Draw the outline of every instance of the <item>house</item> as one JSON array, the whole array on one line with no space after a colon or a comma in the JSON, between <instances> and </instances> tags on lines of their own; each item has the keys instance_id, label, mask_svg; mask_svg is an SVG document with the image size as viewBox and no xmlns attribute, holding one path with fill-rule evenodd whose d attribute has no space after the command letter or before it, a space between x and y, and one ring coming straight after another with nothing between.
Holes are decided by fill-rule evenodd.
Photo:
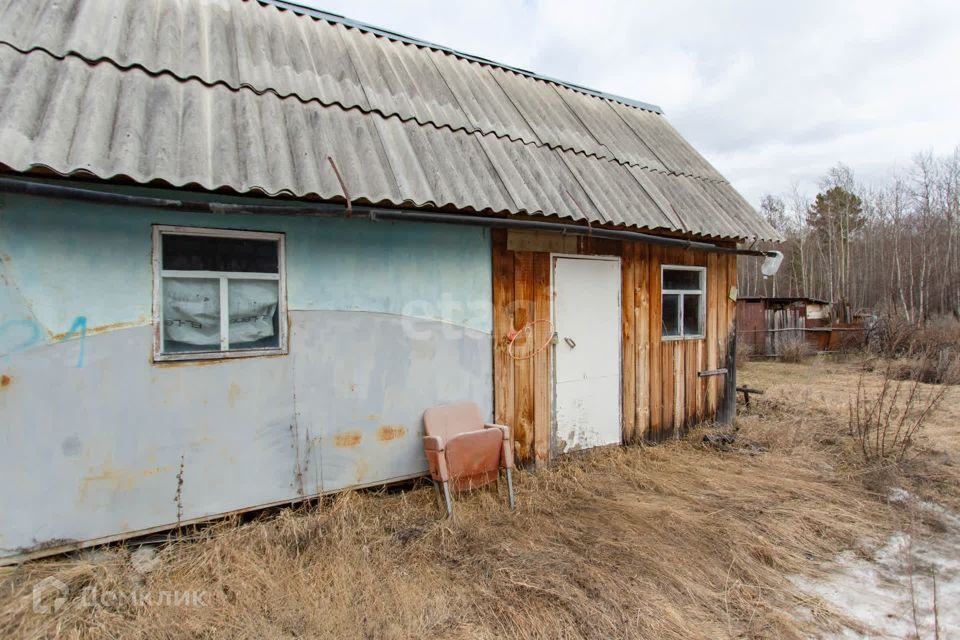
<instances>
[{"instance_id":1,"label":"house","mask_svg":"<svg viewBox=\"0 0 960 640\"><path fill-rule=\"evenodd\" d=\"M489 418L512 426L518 460L531 465L581 447L670 438L700 418L732 415L736 263L739 240L778 238L728 182L671 127L659 108L544 77L279 0L101 0L0 0L0 479L4 483L0 553L7 562L152 532L225 514L423 475L422 411L431 405L472 398Z\"/></svg>"}]
</instances>

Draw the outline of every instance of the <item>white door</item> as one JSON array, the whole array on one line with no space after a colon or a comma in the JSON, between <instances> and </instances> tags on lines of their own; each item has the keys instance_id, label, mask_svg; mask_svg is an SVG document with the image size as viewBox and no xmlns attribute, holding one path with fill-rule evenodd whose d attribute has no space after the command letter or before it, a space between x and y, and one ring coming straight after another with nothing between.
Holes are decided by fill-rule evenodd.
<instances>
[{"instance_id":1,"label":"white door","mask_svg":"<svg viewBox=\"0 0 960 640\"><path fill-rule=\"evenodd\" d=\"M555 449L557 453L577 449L621 442L621 416L620 403L621 381L621 356L620 263L618 258L554 257L553 289L554 305L554 321L558 339L555 349L555 370L556 426Z\"/></svg>"}]
</instances>

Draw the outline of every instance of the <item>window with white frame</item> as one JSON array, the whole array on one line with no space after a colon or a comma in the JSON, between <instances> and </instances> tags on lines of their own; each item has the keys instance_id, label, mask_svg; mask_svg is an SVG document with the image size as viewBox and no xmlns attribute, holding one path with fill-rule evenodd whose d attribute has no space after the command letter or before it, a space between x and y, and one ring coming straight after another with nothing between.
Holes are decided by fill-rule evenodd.
<instances>
[{"instance_id":1,"label":"window with white frame","mask_svg":"<svg viewBox=\"0 0 960 640\"><path fill-rule=\"evenodd\" d=\"M692 339L704 337L705 313L705 267L662 265L661 270L661 284L662 335L663 339Z\"/></svg>"},{"instance_id":2,"label":"window with white frame","mask_svg":"<svg viewBox=\"0 0 960 640\"><path fill-rule=\"evenodd\" d=\"M284 254L284 234L276 233L160 226L154 226L154 320L156 324L154 357L158 360L206 359L287 353L287 335Z\"/></svg>"}]
</instances>

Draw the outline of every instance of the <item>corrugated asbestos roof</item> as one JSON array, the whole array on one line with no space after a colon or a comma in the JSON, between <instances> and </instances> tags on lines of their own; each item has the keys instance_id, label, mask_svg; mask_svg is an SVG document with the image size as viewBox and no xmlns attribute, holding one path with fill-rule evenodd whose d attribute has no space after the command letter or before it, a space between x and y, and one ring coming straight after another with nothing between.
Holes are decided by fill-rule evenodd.
<instances>
[{"instance_id":1,"label":"corrugated asbestos roof","mask_svg":"<svg viewBox=\"0 0 960 640\"><path fill-rule=\"evenodd\" d=\"M331 20L318 19L247 0L0 0L0 163L20 172L43 166L65 175L87 172L104 179L125 175L133 180L319 198L342 199L345 193L327 159L333 159L354 202L518 214L525 213L722 238L779 237L731 186L657 112L427 46L394 39Z\"/></svg>"}]
</instances>

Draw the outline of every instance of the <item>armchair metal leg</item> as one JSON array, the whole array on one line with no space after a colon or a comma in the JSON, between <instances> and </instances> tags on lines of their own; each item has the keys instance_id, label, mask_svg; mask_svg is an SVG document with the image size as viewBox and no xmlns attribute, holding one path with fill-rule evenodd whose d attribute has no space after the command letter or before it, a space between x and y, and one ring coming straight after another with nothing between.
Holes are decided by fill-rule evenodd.
<instances>
[{"instance_id":1,"label":"armchair metal leg","mask_svg":"<svg viewBox=\"0 0 960 640\"><path fill-rule=\"evenodd\" d=\"M507 467L506 471L508 492L509 504L510 509L513 510L515 506L515 501L512 478L512 469Z\"/></svg>"},{"instance_id":2,"label":"armchair metal leg","mask_svg":"<svg viewBox=\"0 0 960 640\"><path fill-rule=\"evenodd\" d=\"M432 483L435 495L435 499L439 505L441 502L441 498L440 487L437 481L431 479L431 483Z\"/></svg>"},{"instance_id":3,"label":"armchair metal leg","mask_svg":"<svg viewBox=\"0 0 960 640\"><path fill-rule=\"evenodd\" d=\"M452 517L452 502L449 487L449 481L443 481L443 493L448 517Z\"/></svg>"}]
</instances>

